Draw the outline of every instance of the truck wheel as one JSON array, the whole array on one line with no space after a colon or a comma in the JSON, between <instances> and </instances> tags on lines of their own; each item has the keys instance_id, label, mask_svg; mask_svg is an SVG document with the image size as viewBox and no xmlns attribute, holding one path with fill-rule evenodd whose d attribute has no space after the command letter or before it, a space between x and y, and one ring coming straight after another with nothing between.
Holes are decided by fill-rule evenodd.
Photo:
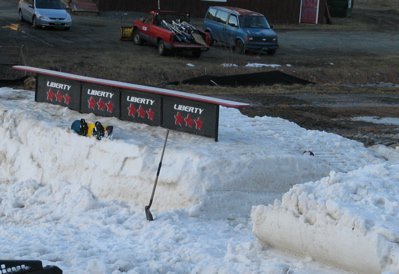
<instances>
[{"instance_id":1,"label":"truck wheel","mask_svg":"<svg viewBox=\"0 0 399 274\"><path fill-rule=\"evenodd\" d=\"M192 52L192 56L195 58L199 58L200 57L202 52L200 51L202 50L193 50Z\"/></svg>"},{"instance_id":2,"label":"truck wheel","mask_svg":"<svg viewBox=\"0 0 399 274\"><path fill-rule=\"evenodd\" d=\"M143 44L142 43L142 40L138 30L136 28L133 32L133 40L134 44L139 45Z\"/></svg>"},{"instance_id":3,"label":"truck wheel","mask_svg":"<svg viewBox=\"0 0 399 274\"><path fill-rule=\"evenodd\" d=\"M166 48L163 40L159 40L158 43L158 51L159 55L164 56L168 55L167 54L167 50Z\"/></svg>"},{"instance_id":4,"label":"truck wheel","mask_svg":"<svg viewBox=\"0 0 399 274\"><path fill-rule=\"evenodd\" d=\"M235 51L240 54L245 54L245 47L244 43L240 40L237 40L235 44Z\"/></svg>"}]
</instances>

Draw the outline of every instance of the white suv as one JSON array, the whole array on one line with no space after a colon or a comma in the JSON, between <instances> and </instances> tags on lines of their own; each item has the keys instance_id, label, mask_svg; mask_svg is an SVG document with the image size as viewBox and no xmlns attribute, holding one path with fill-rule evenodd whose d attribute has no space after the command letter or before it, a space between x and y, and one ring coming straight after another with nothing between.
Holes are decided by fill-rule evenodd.
<instances>
[{"instance_id":1,"label":"white suv","mask_svg":"<svg viewBox=\"0 0 399 274\"><path fill-rule=\"evenodd\" d=\"M72 19L69 13L66 11L64 3L59 0L20 0L18 7L19 17L21 21L25 20L31 23L35 28L42 27L49 27L62 28L67 30L71 28L72 23Z\"/></svg>"}]
</instances>

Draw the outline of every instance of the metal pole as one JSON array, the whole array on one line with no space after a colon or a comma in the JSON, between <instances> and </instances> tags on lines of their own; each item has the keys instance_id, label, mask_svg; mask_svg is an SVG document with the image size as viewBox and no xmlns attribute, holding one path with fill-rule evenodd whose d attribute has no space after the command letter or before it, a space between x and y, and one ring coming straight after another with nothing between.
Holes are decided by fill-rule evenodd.
<instances>
[{"instance_id":1,"label":"metal pole","mask_svg":"<svg viewBox=\"0 0 399 274\"><path fill-rule=\"evenodd\" d=\"M160 10L160 0L158 0L158 10Z\"/></svg>"}]
</instances>

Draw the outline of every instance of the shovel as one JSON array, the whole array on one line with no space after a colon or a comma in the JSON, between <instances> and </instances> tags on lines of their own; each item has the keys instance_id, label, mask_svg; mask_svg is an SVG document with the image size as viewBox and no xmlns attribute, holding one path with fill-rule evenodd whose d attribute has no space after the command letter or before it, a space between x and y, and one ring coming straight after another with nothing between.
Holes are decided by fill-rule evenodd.
<instances>
[{"instance_id":1,"label":"shovel","mask_svg":"<svg viewBox=\"0 0 399 274\"><path fill-rule=\"evenodd\" d=\"M153 217L150 211L150 208L152 204L159 176L162 164L162 162L167 141L169 132L169 130L167 130L166 136L163 147L161 158L159 163L155 181L152 192L149 204L146 206L145 207L145 211L146 217L148 221L153 221Z\"/></svg>"}]
</instances>

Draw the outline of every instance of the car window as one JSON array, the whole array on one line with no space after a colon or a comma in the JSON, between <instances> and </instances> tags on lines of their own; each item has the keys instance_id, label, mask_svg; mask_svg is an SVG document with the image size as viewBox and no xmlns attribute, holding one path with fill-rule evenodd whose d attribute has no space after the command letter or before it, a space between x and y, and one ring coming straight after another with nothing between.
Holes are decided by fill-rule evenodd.
<instances>
[{"instance_id":1,"label":"car window","mask_svg":"<svg viewBox=\"0 0 399 274\"><path fill-rule=\"evenodd\" d=\"M144 21L144 23L149 24L153 22L153 20L154 16L152 15L150 15L146 17Z\"/></svg>"},{"instance_id":2,"label":"car window","mask_svg":"<svg viewBox=\"0 0 399 274\"><path fill-rule=\"evenodd\" d=\"M217 10L216 17L216 21L221 22L219 23L224 23L224 25L227 21L227 19L229 15L229 13L224 11L219 10L218 12Z\"/></svg>"},{"instance_id":3,"label":"car window","mask_svg":"<svg viewBox=\"0 0 399 274\"><path fill-rule=\"evenodd\" d=\"M229 25L231 26L238 27L238 19L236 15L230 15L228 22Z\"/></svg>"},{"instance_id":4,"label":"car window","mask_svg":"<svg viewBox=\"0 0 399 274\"><path fill-rule=\"evenodd\" d=\"M56 0L36 0L36 8L47 9L63 9L65 8L60 1Z\"/></svg>"},{"instance_id":5,"label":"car window","mask_svg":"<svg viewBox=\"0 0 399 274\"><path fill-rule=\"evenodd\" d=\"M240 25L244 28L270 28L270 27L265 17L263 16L240 16Z\"/></svg>"},{"instance_id":6,"label":"car window","mask_svg":"<svg viewBox=\"0 0 399 274\"><path fill-rule=\"evenodd\" d=\"M217 10L213 8L210 8L206 15L206 18L211 20L215 20L216 22L216 12Z\"/></svg>"}]
</instances>

